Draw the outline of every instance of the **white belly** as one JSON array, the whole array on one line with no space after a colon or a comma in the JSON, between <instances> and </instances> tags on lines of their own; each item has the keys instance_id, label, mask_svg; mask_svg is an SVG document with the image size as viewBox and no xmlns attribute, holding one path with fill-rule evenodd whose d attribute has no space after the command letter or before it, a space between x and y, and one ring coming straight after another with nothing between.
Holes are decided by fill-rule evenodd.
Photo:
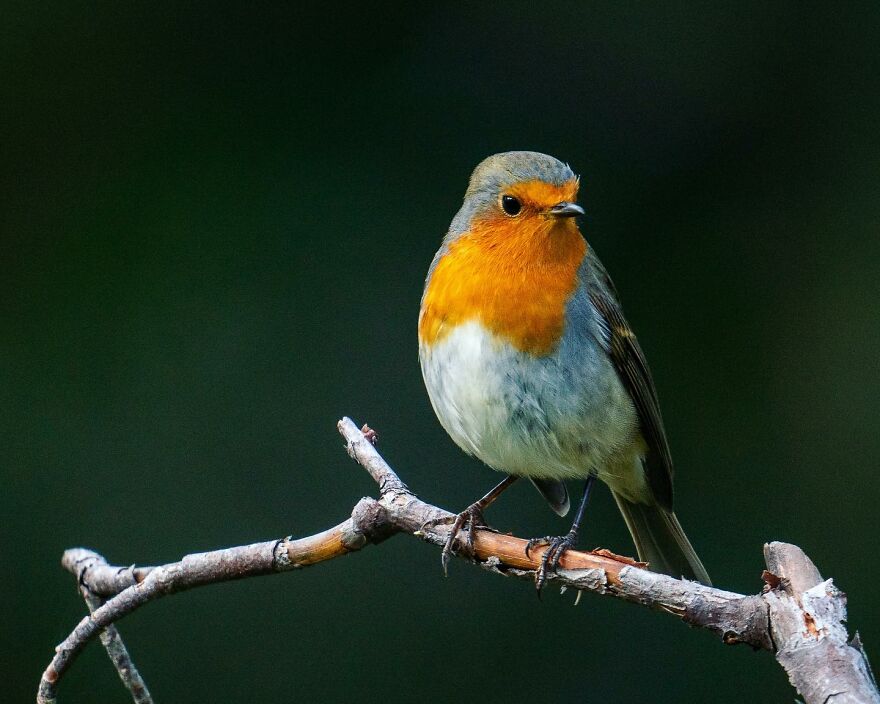
<instances>
[{"instance_id":1,"label":"white belly","mask_svg":"<svg viewBox=\"0 0 880 704\"><path fill-rule=\"evenodd\" d=\"M443 427L460 447L495 469L511 474L558 479L585 477L591 472L625 494L642 493L645 484L640 459L643 445L639 437L637 415L631 401L609 360L588 334L576 340L563 340L555 352L542 358L523 353L495 337L475 321L458 326L431 348L421 347L420 354L423 376L435 411Z\"/></svg>"}]
</instances>

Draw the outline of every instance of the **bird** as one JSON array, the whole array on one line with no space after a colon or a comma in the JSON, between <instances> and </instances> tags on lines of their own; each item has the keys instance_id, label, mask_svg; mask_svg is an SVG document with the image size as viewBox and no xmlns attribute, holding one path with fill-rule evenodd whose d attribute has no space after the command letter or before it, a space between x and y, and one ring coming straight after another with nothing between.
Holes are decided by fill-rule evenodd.
<instances>
[{"instance_id":1,"label":"bird","mask_svg":"<svg viewBox=\"0 0 880 704\"><path fill-rule=\"evenodd\" d=\"M586 506L596 479L608 486L631 534L640 560L657 572L710 584L710 578L673 512L673 465L654 382L641 347L623 313L619 297L608 273L580 231L577 218L586 212L577 202L580 180L568 165L549 155L531 151L510 151L489 156L474 168L462 203L429 267L422 296L418 324L420 366L430 402L441 425L463 451L506 475L498 485L455 517L442 557L444 571L462 530L469 532L465 547L472 551L474 528L487 525L482 512L519 478L527 476L557 514L565 517L571 506L566 480L583 480L582 498L568 534L531 539L525 553L546 546L535 575L538 594L566 550L575 546Z\"/></svg>"}]
</instances>

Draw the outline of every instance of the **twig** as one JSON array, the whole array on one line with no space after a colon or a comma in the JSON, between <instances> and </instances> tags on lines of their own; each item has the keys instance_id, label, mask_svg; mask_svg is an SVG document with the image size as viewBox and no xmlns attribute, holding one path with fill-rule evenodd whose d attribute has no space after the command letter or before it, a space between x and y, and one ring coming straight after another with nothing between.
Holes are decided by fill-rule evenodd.
<instances>
[{"instance_id":1,"label":"twig","mask_svg":"<svg viewBox=\"0 0 880 704\"><path fill-rule=\"evenodd\" d=\"M110 625L100 633L100 639L123 684L130 693L135 704L153 704L153 700L145 683L135 665L115 625ZM107 566L106 560L98 554L87 550L66 552L65 558L73 560L72 564L64 566L77 574L81 593L90 611L93 612L103 604L103 600L90 592L88 585L87 573L95 566Z\"/></svg>"},{"instance_id":2,"label":"twig","mask_svg":"<svg viewBox=\"0 0 880 704\"><path fill-rule=\"evenodd\" d=\"M64 641L56 647L56 653L41 678L37 699L39 704L55 704L58 681L88 641L108 626L148 602L164 596L202 585L295 569L338 557L363 547L374 532L381 529L382 521L374 510L375 501L363 500L356 506L351 518L328 530L310 537L294 540L289 537L266 542L185 556L181 561L151 568L124 568L96 565L85 575L86 585L93 594L112 597L82 620ZM87 551L77 548L65 552L61 562L69 570ZM112 585L117 585L123 589L113 596Z\"/></svg>"},{"instance_id":3,"label":"twig","mask_svg":"<svg viewBox=\"0 0 880 704\"><path fill-rule=\"evenodd\" d=\"M803 574L806 557L799 548L781 543L765 545L768 587L760 595L742 595L650 572L631 560L603 552L566 551L551 581L561 586L613 596L676 615L688 624L712 630L726 643L743 643L774 653L808 704L865 702L880 704L861 645L846 643L844 595L829 580L819 585L818 571L808 580L792 577ZM349 519L328 531L295 541L289 538L247 546L186 556L181 561L157 567L125 567L95 566L86 577L90 592L111 598L84 619L58 648L42 679L37 700L41 703L54 702L58 681L87 642L104 628L149 601L171 593L205 584L293 569L329 560L381 541L395 533L409 533L440 547L446 543L452 514L417 498L373 447L374 435L368 437L347 417L337 424L350 454L380 486L380 499L361 499ZM474 559L485 569L505 575L532 580L543 555L540 549L525 555L526 540L486 530L474 531ZM74 551L66 552L63 561L67 567ZM790 626L798 616L803 627ZM821 652L832 660L822 661Z\"/></svg>"}]
</instances>

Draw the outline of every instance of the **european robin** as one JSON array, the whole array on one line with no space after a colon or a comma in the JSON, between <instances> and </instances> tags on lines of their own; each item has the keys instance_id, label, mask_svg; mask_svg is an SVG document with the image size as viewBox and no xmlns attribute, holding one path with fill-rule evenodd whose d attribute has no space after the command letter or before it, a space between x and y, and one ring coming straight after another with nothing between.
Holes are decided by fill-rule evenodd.
<instances>
[{"instance_id":1,"label":"european robin","mask_svg":"<svg viewBox=\"0 0 880 704\"><path fill-rule=\"evenodd\" d=\"M471 542L475 524L484 525L482 511L519 477L528 477L559 515L567 515L570 505L565 480L584 479L584 492L569 534L532 540L526 552L546 544L536 579L539 590L565 550L573 546L594 479L607 483L630 531L639 556L653 570L710 584L709 577L673 513L673 466L652 377L638 341L624 317L613 282L578 228L576 217L585 213L576 203L579 181L568 165L543 153L516 151L493 155L475 167L462 204L428 271L419 318L419 353L424 380L438 420L460 448L508 477L457 517L443 553L444 568L460 530L467 524Z\"/></svg>"}]
</instances>

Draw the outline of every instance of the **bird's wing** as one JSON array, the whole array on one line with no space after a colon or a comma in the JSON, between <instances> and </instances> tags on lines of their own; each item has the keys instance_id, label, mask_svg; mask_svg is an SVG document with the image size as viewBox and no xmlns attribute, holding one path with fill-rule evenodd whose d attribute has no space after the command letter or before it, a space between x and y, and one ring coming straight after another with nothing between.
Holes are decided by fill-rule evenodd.
<instances>
[{"instance_id":1,"label":"bird's wing","mask_svg":"<svg viewBox=\"0 0 880 704\"><path fill-rule=\"evenodd\" d=\"M626 321L613 283L599 259L591 251L590 256L595 279L587 282L591 301L599 316L603 334L600 342L606 349L637 410L643 437L649 448L644 463L647 480L657 503L668 510L672 510L673 494L672 484L673 465L660 412L656 390L649 368L637 339Z\"/></svg>"},{"instance_id":2,"label":"bird's wing","mask_svg":"<svg viewBox=\"0 0 880 704\"><path fill-rule=\"evenodd\" d=\"M547 501L553 510L560 516L565 516L568 512L570 508L570 501L566 486L564 482L559 480L536 478L530 478L532 482L538 490Z\"/></svg>"}]
</instances>

